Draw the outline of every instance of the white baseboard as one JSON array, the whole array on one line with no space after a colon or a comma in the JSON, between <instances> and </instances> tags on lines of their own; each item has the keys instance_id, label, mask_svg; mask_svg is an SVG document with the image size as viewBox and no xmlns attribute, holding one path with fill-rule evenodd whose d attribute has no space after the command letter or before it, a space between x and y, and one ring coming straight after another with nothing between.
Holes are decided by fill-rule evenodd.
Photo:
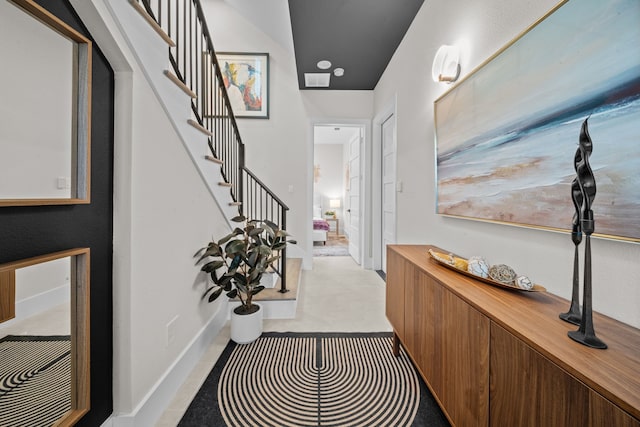
<instances>
[{"instance_id":1,"label":"white baseboard","mask_svg":"<svg viewBox=\"0 0 640 427\"><path fill-rule=\"evenodd\" d=\"M256 302L263 308L263 319L293 319L296 317L297 303L297 299L293 300L276 300L260 301ZM239 301L229 302L229 312L236 307L240 305Z\"/></svg>"},{"instance_id":2,"label":"white baseboard","mask_svg":"<svg viewBox=\"0 0 640 427\"><path fill-rule=\"evenodd\" d=\"M201 330L145 397L132 413L113 415L103 423L101 427L120 427L153 426L161 416L170 403L177 391L200 360L225 324L229 316L229 304L222 304L220 309Z\"/></svg>"},{"instance_id":3,"label":"white baseboard","mask_svg":"<svg viewBox=\"0 0 640 427\"><path fill-rule=\"evenodd\" d=\"M264 317L266 319L293 319L296 317L297 303L298 299L294 300L272 301L264 301L259 303L265 308Z\"/></svg>"}]
</instances>

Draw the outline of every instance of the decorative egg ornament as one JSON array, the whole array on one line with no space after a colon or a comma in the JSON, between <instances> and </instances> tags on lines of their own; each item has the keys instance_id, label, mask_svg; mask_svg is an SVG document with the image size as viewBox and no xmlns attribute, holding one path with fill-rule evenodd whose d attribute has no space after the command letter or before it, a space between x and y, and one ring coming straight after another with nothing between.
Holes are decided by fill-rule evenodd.
<instances>
[{"instance_id":1,"label":"decorative egg ornament","mask_svg":"<svg viewBox=\"0 0 640 427\"><path fill-rule=\"evenodd\" d=\"M468 261L468 272L474 275L484 278L488 278L489 274L489 266L485 259L479 256L471 256Z\"/></svg>"},{"instance_id":2,"label":"decorative egg ornament","mask_svg":"<svg viewBox=\"0 0 640 427\"><path fill-rule=\"evenodd\" d=\"M457 257L453 257L454 263L454 265L457 269L465 271L468 271L468 261L465 259Z\"/></svg>"},{"instance_id":3,"label":"decorative egg ornament","mask_svg":"<svg viewBox=\"0 0 640 427\"><path fill-rule=\"evenodd\" d=\"M522 289L529 290L533 288L533 284L530 279L526 276L521 276L517 277L515 282L518 287Z\"/></svg>"},{"instance_id":4,"label":"decorative egg ornament","mask_svg":"<svg viewBox=\"0 0 640 427\"><path fill-rule=\"evenodd\" d=\"M513 269L507 265L503 264L498 264L490 267L489 272L489 276L494 280L504 284L513 285L515 278L516 280L517 275Z\"/></svg>"}]
</instances>

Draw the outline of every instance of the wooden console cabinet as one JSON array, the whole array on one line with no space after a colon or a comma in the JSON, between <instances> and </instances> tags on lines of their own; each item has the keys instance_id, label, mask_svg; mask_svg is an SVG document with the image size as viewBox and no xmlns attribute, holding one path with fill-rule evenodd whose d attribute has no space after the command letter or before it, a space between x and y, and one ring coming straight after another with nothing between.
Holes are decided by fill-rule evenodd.
<instances>
[{"instance_id":1,"label":"wooden console cabinet","mask_svg":"<svg viewBox=\"0 0 640 427\"><path fill-rule=\"evenodd\" d=\"M609 345L607 350L592 349L574 342L567 336L567 332L578 328L559 319L558 314L567 310L569 302L548 293L510 291L488 285L445 268L430 258L427 245L391 245L387 250L386 314L394 329L395 350L401 343L451 423L456 426L530 427L600 426L640 427L640 330L594 312L594 323L597 335Z\"/></svg>"}]
</instances>

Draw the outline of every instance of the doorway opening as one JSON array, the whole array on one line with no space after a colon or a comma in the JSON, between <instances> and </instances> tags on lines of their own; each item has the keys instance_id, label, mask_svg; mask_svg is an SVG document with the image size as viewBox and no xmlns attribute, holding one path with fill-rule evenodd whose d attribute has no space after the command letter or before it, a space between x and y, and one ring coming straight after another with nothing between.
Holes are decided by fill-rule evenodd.
<instances>
[{"instance_id":1,"label":"doorway opening","mask_svg":"<svg viewBox=\"0 0 640 427\"><path fill-rule=\"evenodd\" d=\"M361 246L362 235L361 231L362 215L361 180L362 162L361 153L363 149L365 125L353 123L315 123L313 127L313 210L313 256L351 256L359 265L361 261Z\"/></svg>"}]
</instances>

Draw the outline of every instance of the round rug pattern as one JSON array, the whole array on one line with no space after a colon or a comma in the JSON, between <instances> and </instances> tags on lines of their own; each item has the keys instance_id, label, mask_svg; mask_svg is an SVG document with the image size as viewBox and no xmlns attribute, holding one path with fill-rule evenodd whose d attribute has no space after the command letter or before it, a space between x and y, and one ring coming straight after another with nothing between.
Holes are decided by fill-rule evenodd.
<instances>
[{"instance_id":1,"label":"round rug pattern","mask_svg":"<svg viewBox=\"0 0 640 427\"><path fill-rule=\"evenodd\" d=\"M10 335L0 339L0 427L44 427L52 425L71 409L71 345L69 336L16 336Z\"/></svg>"},{"instance_id":2,"label":"round rug pattern","mask_svg":"<svg viewBox=\"0 0 640 427\"><path fill-rule=\"evenodd\" d=\"M217 393L222 415L228 426L241 426L409 426L415 417L420 401L420 387L417 375L406 355L395 358L391 352L392 338L376 337L336 338L292 337L263 337L251 344L236 346L220 376Z\"/></svg>"}]
</instances>

